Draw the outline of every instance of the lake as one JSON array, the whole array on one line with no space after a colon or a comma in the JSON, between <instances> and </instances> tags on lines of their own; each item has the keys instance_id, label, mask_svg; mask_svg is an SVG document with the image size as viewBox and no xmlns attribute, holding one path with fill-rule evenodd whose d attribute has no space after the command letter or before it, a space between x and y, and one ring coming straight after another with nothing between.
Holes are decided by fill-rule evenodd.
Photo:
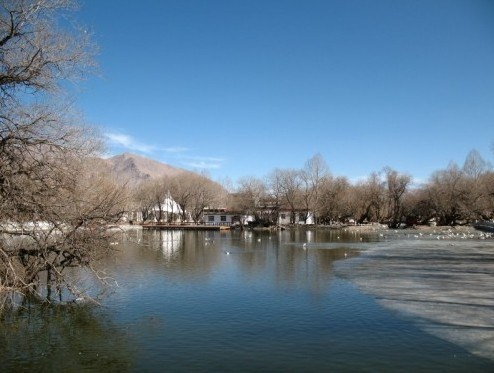
<instances>
[{"instance_id":1,"label":"lake","mask_svg":"<svg viewBox=\"0 0 494 373\"><path fill-rule=\"evenodd\" d=\"M153 231L130 229L118 235L118 255L98 264L110 272L118 284L103 298L101 306L26 307L4 315L0 327L0 359L3 371L97 371L194 372L251 371L316 372L327 371L350 372L442 371L455 372L493 372L494 366L494 239L486 239L477 232L457 233L451 230L421 232L381 230L362 232L347 230L290 230L271 232L231 231Z\"/></svg>"}]
</instances>

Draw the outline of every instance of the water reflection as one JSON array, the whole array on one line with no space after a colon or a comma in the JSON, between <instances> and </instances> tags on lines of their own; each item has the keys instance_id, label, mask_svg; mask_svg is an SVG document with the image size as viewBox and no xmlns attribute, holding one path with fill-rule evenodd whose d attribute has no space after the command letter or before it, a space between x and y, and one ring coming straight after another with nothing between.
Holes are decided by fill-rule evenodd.
<instances>
[{"instance_id":1,"label":"water reflection","mask_svg":"<svg viewBox=\"0 0 494 373\"><path fill-rule=\"evenodd\" d=\"M403 301L414 304L414 288L426 283L403 281L409 275L439 280L441 262L439 252L428 252L425 246L420 248L426 255L411 268L415 253L400 249L401 239L390 241L375 234L367 235L347 231L291 230L275 232L241 232L151 231L134 230L121 233L118 254L98 264L115 277L119 285L98 309L85 307L22 309L4 316L0 324L0 359L5 370L195 371L426 371L463 371L467 368L476 371L488 371L492 364L469 354L460 348L421 331L410 322L378 306L373 298L357 291L354 285L338 276L343 275L353 279L369 292L372 287L386 289L379 296L382 301ZM479 264L475 259L470 267L478 272ZM426 266L432 256L435 268ZM424 296L433 297L434 293L425 292ZM428 273L414 270L428 268Z\"/></svg>"},{"instance_id":2,"label":"water reflection","mask_svg":"<svg viewBox=\"0 0 494 373\"><path fill-rule=\"evenodd\" d=\"M292 289L304 287L316 292L322 292L330 286L333 262L358 255L358 247L351 244L360 241L351 235L343 236L340 232L341 242L330 243L336 233L331 231L323 232L299 230L268 232L237 231L233 232L202 231L155 230L153 231L140 231L131 237L127 234L127 245L133 245L138 249L120 253L124 262L132 261L134 271L156 271L156 274L173 278L187 278L205 282L215 276L223 276L234 268L238 277L271 283L276 286Z\"/></svg>"},{"instance_id":3,"label":"water reflection","mask_svg":"<svg viewBox=\"0 0 494 373\"><path fill-rule=\"evenodd\" d=\"M52 307L40 306L32 306L26 308L22 307L10 312L5 313L1 316L0 351L0 359L3 371L80 371L84 370L103 371L107 370L118 371L127 371L132 367L134 358L133 350L128 342L124 333L113 323L90 307L73 306L67 307L56 306Z\"/></svg>"},{"instance_id":4,"label":"water reflection","mask_svg":"<svg viewBox=\"0 0 494 373\"><path fill-rule=\"evenodd\" d=\"M315 293L322 292L330 286L333 262L352 256L358 255L358 249L345 243L328 244L333 232L319 233L312 231L292 230L294 231L264 232L207 232L173 231L163 232L157 231L152 233L154 244L149 245L152 249L168 254L163 256L167 270L178 274L185 273L205 276L212 273L219 277L223 273L235 270L235 277L242 281L258 281L287 289L307 288ZM351 236L347 241L352 242ZM309 243L304 247L305 242Z\"/></svg>"},{"instance_id":5,"label":"water reflection","mask_svg":"<svg viewBox=\"0 0 494 373\"><path fill-rule=\"evenodd\" d=\"M160 241L160 248L162 252L163 256L165 260L172 260L174 257L179 255L180 251L183 247L183 233L185 232L179 231L155 231L154 234L158 234L159 238L156 239Z\"/></svg>"}]
</instances>

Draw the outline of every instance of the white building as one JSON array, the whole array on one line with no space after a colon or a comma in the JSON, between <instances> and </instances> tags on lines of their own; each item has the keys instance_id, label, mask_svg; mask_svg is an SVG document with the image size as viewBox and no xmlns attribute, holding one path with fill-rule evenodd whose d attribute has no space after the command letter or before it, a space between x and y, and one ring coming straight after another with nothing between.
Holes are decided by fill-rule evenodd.
<instances>
[{"instance_id":1,"label":"white building","mask_svg":"<svg viewBox=\"0 0 494 373\"><path fill-rule=\"evenodd\" d=\"M179 223L183 221L183 211L179 204L171 197L170 193L167 194L161 203L149 209L145 215L147 216L146 221L158 222L158 220L163 223L169 222L170 223ZM143 211L136 209L135 210L129 211L125 214L126 220L141 223L144 221ZM186 210L186 217L185 221L188 221L192 220L190 214Z\"/></svg>"},{"instance_id":2,"label":"white building","mask_svg":"<svg viewBox=\"0 0 494 373\"><path fill-rule=\"evenodd\" d=\"M241 212L235 211L229 211L223 208L221 209L204 209L203 214L203 223L207 225L223 225L228 226L234 224L240 224L247 225L249 221L253 221L255 219L251 216L242 214Z\"/></svg>"},{"instance_id":3,"label":"white building","mask_svg":"<svg viewBox=\"0 0 494 373\"><path fill-rule=\"evenodd\" d=\"M304 224L308 225L315 224L314 213L301 210L296 210L294 213L294 224L304 225ZM288 225L292 224L291 218L292 216L292 210L280 210L277 223L279 225Z\"/></svg>"},{"instance_id":4,"label":"white building","mask_svg":"<svg viewBox=\"0 0 494 373\"><path fill-rule=\"evenodd\" d=\"M155 221L166 222L178 223L183 221L183 211L179 204L173 199L169 193L164 199L162 203L153 207L150 212L153 217ZM186 210L186 217L185 221L190 220L190 214L189 215ZM161 213L161 219L159 218Z\"/></svg>"}]
</instances>

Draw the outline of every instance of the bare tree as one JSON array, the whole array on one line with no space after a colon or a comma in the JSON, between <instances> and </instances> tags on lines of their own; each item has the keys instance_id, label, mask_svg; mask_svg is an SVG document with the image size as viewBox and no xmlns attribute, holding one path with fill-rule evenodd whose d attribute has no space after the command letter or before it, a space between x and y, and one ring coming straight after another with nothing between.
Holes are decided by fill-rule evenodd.
<instances>
[{"instance_id":1,"label":"bare tree","mask_svg":"<svg viewBox=\"0 0 494 373\"><path fill-rule=\"evenodd\" d=\"M267 198L267 185L263 180L253 177L245 177L240 179L238 183L239 185L235 194L236 207L245 213L253 216L255 220L263 222L270 219L271 215L271 211L266 209Z\"/></svg>"},{"instance_id":2,"label":"bare tree","mask_svg":"<svg viewBox=\"0 0 494 373\"><path fill-rule=\"evenodd\" d=\"M65 11L75 9L75 3L70 0L2 0L0 4L0 46L2 54L2 71L0 75L0 91L3 99L16 99L18 88L31 93L46 92L53 92L59 88L59 83L63 80L72 80L86 75L89 67L94 67L93 53L95 49L91 43L87 31L81 29L67 30L66 25L62 28L57 25L62 18L68 18L71 14Z\"/></svg>"},{"instance_id":3,"label":"bare tree","mask_svg":"<svg viewBox=\"0 0 494 373\"><path fill-rule=\"evenodd\" d=\"M201 219L205 208L217 206L224 203L222 199L224 196L224 191L222 187L205 176L194 174L190 174L184 182L183 184L183 188L187 188L190 195L187 200L187 205L180 205L184 212L186 206L194 222L198 223Z\"/></svg>"},{"instance_id":4,"label":"bare tree","mask_svg":"<svg viewBox=\"0 0 494 373\"><path fill-rule=\"evenodd\" d=\"M324 159L320 154L316 154L306 162L305 166L301 171L300 176L302 183L302 199L306 213L305 220L307 221L309 211L313 213L315 218L314 221L317 225L317 218L319 211L318 211L320 204L319 202L321 185L323 181L330 176L328 167Z\"/></svg>"},{"instance_id":5,"label":"bare tree","mask_svg":"<svg viewBox=\"0 0 494 373\"><path fill-rule=\"evenodd\" d=\"M93 50L86 33L69 27L74 23L65 23L63 28L57 26L57 20L74 6L69 0L0 0L0 243L0 291L4 300L13 299L10 295L17 294L51 298L53 288L60 297L65 291L78 298L85 295L67 275L65 269L71 267L85 267L98 277L102 277L93 264L98 256L108 251L108 226L120 219L126 195L123 189L117 189L107 174L89 166L93 156L99 154L101 145L95 132L78 125L78 119L63 106L54 102L62 102L62 82L81 77L92 65Z\"/></svg>"},{"instance_id":6,"label":"bare tree","mask_svg":"<svg viewBox=\"0 0 494 373\"><path fill-rule=\"evenodd\" d=\"M488 206L490 205L489 188L486 176L491 169L490 165L486 162L476 150L472 150L466 157L462 171L465 173L465 203L464 207L469 219L473 220L478 219L487 219L490 214Z\"/></svg>"},{"instance_id":7,"label":"bare tree","mask_svg":"<svg viewBox=\"0 0 494 373\"><path fill-rule=\"evenodd\" d=\"M394 170L388 167L384 169L386 176L386 183L388 195L390 217L389 222L390 226L394 228L400 224L402 216L402 201L403 197L406 192L409 185L411 181L411 177L405 174L401 174Z\"/></svg>"},{"instance_id":8,"label":"bare tree","mask_svg":"<svg viewBox=\"0 0 494 373\"><path fill-rule=\"evenodd\" d=\"M270 206L268 207L272 210L273 216L273 220L278 221L279 215L279 211L282 205L283 193L281 185L281 170L275 169L270 173L266 179L267 191L267 199Z\"/></svg>"},{"instance_id":9,"label":"bare tree","mask_svg":"<svg viewBox=\"0 0 494 373\"><path fill-rule=\"evenodd\" d=\"M153 208L155 204L154 192L153 185L153 180L146 180L133 186L131 190L131 201L130 208L127 210L134 211L139 211L142 217L142 221L145 222L151 218Z\"/></svg>"},{"instance_id":10,"label":"bare tree","mask_svg":"<svg viewBox=\"0 0 494 373\"><path fill-rule=\"evenodd\" d=\"M455 163L451 163L447 169L436 171L431 177L427 186L430 201L437 217L439 225L453 225L465 216L465 210L464 210L466 195L465 173Z\"/></svg>"},{"instance_id":11,"label":"bare tree","mask_svg":"<svg viewBox=\"0 0 494 373\"><path fill-rule=\"evenodd\" d=\"M183 222L191 218L197 223L201 218L204 208L226 203L226 192L222 187L205 176L193 173L185 172L172 177L166 177L145 181L136 187L133 194L135 203L149 219L154 214L150 211L154 211L155 218L159 221L170 221L179 214Z\"/></svg>"},{"instance_id":12,"label":"bare tree","mask_svg":"<svg viewBox=\"0 0 494 373\"><path fill-rule=\"evenodd\" d=\"M300 171L293 169L275 169L270 176L272 189L275 190L280 201L280 205L286 204L290 210L290 220L293 225L295 222L295 216L297 208L300 204L301 198L301 185L302 181L300 175Z\"/></svg>"},{"instance_id":13,"label":"bare tree","mask_svg":"<svg viewBox=\"0 0 494 373\"><path fill-rule=\"evenodd\" d=\"M158 223L165 222L170 222L173 217L173 211L170 211L169 200L169 193L171 182L168 177L161 177L161 178L150 180L146 182L143 189L145 198L149 198L149 202L151 202L150 208L150 212L157 221Z\"/></svg>"},{"instance_id":14,"label":"bare tree","mask_svg":"<svg viewBox=\"0 0 494 373\"><path fill-rule=\"evenodd\" d=\"M468 153L464 163L463 170L468 177L475 180L479 179L481 176L483 174L490 170L490 165L482 157L478 151L473 150Z\"/></svg>"},{"instance_id":15,"label":"bare tree","mask_svg":"<svg viewBox=\"0 0 494 373\"><path fill-rule=\"evenodd\" d=\"M170 192L173 198L180 207L182 211L182 220L185 221L187 220L187 212L191 205L193 198L193 194L196 189L191 187L196 181L195 175L191 174L182 174L174 177L170 182Z\"/></svg>"},{"instance_id":16,"label":"bare tree","mask_svg":"<svg viewBox=\"0 0 494 373\"><path fill-rule=\"evenodd\" d=\"M354 196L355 198L357 219L359 223L367 222L381 222L382 219L386 214L385 210L386 206L386 193L385 184L380 173L372 172L366 181L357 183L354 187Z\"/></svg>"},{"instance_id":17,"label":"bare tree","mask_svg":"<svg viewBox=\"0 0 494 373\"><path fill-rule=\"evenodd\" d=\"M352 211L351 194L351 186L348 180L344 177L339 177L335 178L325 177L320 186L319 206L318 209L320 216L320 220L326 223L340 222L346 218L354 217L354 212Z\"/></svg>"},{"instance_id":18,"label":"bare tree","mask_svg":"<svg viewBox=\"0 0 494 373\"><path fill-rule=\"evenodd\" d=\"M494 172L488 171L482 174L480 184L482 188L482 192L485 197L484 202L478 214L481 219L489 220L494 218Z\"/></svg>"},{"instance_id":19,"label":"bare tree","mask_svg":"<svg viewBox=\"0 0 494 373\"><path fill-rule=\"evenodd\" d=\"M436 217L436 214L430 198L429 193L426 187L413 188L403 196L401 204L404 217L407 225L412 226L418 224L427 224L432 219Z\"/></svg>"}]
</instances>

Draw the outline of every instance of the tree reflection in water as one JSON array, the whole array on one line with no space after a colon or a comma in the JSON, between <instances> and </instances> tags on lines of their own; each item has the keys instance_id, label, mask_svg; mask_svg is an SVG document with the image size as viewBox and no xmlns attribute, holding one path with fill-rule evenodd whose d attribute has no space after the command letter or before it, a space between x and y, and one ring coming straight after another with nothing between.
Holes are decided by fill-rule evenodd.
<instances>
[{"instance_id":1,"label":"tree reflection in water","mask_svg":"<svg viewBox=\"0 0 494 373\"><path fill-rule=\"evenodd\" d=\"M2 361L2 369L9 371L78 371L87 370L110 371L126 371L132 368L133 362L132 350L125 334L97 310L94 306L82 305L49 306L36 304L26 305L4 313L0 317L0 361Z\"/></svg>"}]
</instances>

